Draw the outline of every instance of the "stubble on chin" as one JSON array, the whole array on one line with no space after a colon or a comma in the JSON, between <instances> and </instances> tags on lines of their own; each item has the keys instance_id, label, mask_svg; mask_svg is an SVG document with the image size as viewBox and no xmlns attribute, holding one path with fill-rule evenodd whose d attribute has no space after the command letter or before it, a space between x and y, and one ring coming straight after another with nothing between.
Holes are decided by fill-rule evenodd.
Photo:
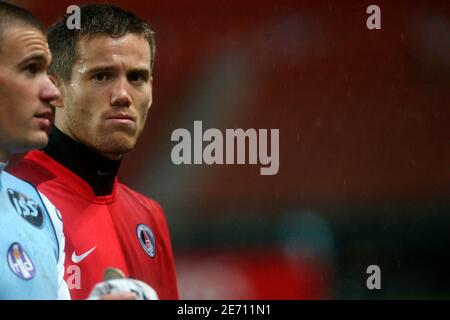
<instances>
[{"instance_id":1,"label":"stubble on chin","mask_svg":"<svg viewBox=\"0 0 450 320\"><path fill-rule=\"evenodd\" d=\"M94 143L94 147L97 152L104 154L118 154L122 155L132 151L136 143L136 139L127 135L123 136L118 136L115 134L111 134L98 139Z\"/></svg>"}]
</instances>

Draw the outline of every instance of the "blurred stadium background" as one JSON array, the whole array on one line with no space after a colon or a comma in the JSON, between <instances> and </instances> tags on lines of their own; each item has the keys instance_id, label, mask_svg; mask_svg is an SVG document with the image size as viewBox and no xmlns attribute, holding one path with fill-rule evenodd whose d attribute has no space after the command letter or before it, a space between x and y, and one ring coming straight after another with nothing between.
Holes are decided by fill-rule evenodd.
<instances>
[{"instance_id":1,"label":"blurred stadium background","mask_svg":"<svg viewBox=\"0 0 450 320\"><path fill-rule=\"evenodd\" d=\"M149 22L157 36L157 59L154 74L154 101L144 134L135 150L126 157L120 175L122 181L161 203L166 212L173 240L181 297L187 299L341 299L382 298L450 298L450 129L450 1L351 1L255 0L237 1L211 0L154 1L110 1L124 8L133 11ZM245 165L223 166L192 165L178 166L171 163L171 132L177 128L193 129L193 120L203 120L203 128L280 128L280 170L276 176L259 176L259 166ZM48 25L65 12L68 6L83 1L14 1L31 10ZM371 3L381 6L382 30L370 31L366 28L366 9ZM373 264L380 265L382 289L373 291L366 289L366 268Z\"/></svg>"}]
</instances>

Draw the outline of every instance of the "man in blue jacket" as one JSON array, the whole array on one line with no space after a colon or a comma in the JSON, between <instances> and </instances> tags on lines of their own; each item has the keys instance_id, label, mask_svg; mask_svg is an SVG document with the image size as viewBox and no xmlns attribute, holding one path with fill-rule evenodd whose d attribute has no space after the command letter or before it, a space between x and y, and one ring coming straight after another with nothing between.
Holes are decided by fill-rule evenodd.
<instances>
[{"instance_id":1,"label":"man in blue jacket","mask_svg":"<svg viewBox=\"0 0 450 320\"><path fill-rule=\"evenodd\" d=\"M10 155L45 146L48 141L48 132L51 122L51 112L50 103L60 97L60 93L47 76L47 71L51 58L44 29L38 20L25 10L0 1L0 227L0 299L70 299L69 293L63 278L64 274L64 239L60 215L54 206L30 184L9 174L5 170Z\"/></svg>"}]
</instances>

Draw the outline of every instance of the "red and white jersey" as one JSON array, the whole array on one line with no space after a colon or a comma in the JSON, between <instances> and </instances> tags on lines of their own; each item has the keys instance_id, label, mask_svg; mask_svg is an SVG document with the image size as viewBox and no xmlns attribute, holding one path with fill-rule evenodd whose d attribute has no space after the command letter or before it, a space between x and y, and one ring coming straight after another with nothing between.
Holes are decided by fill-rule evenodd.
<instances>
[{"instance_id":1,"label":"red and white jersey","mask_svg":"<svg viewBox=\"0 0 450 320\"><path fill-rule=\"evenodd\" d=\"M15 175L35 185L59 210L63 218L63 225L66 242L65 277L72 299L85 299L96 283L103 281L103 273L106 268L113 267L118 268L124 272L126 276L143 281L153 288L160 299L179 299L173 255L167 224L163 211L156 202L132 190L115 180L112 195L96 196L89 184L62 165L41 151L32 151L10 171Z\"/></svg>"}]
</instances>

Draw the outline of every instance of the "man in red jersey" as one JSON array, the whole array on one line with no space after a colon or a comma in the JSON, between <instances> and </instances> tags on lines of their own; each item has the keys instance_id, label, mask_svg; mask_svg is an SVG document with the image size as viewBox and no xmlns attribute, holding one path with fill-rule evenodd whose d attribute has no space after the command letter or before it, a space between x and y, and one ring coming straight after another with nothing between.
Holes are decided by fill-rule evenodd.
<instances>
[{"instance_id":1,"label":"man in red jersey","mask_svg":"<svg viewBox=\"0 0 450 320\"><path fill-rule=\"evenodd\" d=\"M52 104L59 107L55 114L55 125L50 134L48 146L42 151L32 151L11 171L16 175L31 182L59 208L63 217L66 240L66 280L73 299L85 299L96 282L102 281L104 269L112 267L120 269L127 276L147 283L155 292L159 299L178 299L178 294L173 256L167 225L162 209L156 202L119 183L116 177L123 155L132 150L144 127L147 114L152 102L152 71L155 53L154 36L148 25L133 14L111 5L102 4L81 6L81 29L69 29L66 24L68 14L51 27L48 32L49 45L54 58L48 71L63 95Z\"/></svg>"}]
</instances>

